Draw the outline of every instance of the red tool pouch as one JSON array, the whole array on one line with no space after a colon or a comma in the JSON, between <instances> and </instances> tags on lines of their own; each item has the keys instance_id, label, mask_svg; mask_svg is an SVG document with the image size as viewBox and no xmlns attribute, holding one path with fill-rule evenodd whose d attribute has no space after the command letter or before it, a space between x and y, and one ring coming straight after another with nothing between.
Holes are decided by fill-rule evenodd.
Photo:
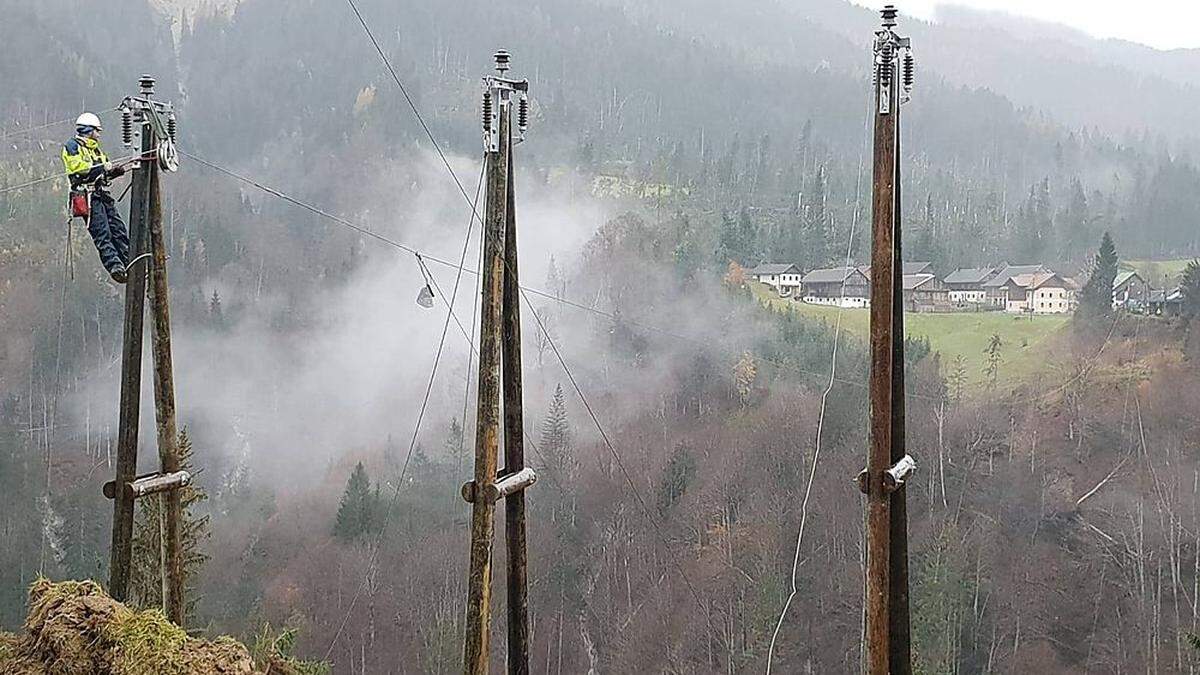
<instances>
[{"instance_id":1,"label":"red tool pouch","mask_svg":"<svg viewBox=\"0 0 1200 675\"><path fill-rule=\"evenodd\" d=\"M72 217L87 218L90 216L90 206L88 197L88 193L84 190L72 190L70 193L70 209Z\"/></svg>"}]
</instances>

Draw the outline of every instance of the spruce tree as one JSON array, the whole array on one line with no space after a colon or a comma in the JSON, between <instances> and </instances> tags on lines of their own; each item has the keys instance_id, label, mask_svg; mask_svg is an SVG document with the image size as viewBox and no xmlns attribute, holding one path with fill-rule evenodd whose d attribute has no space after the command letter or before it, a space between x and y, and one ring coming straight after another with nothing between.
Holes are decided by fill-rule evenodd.
<instances>
[{"instance_id":1,"label":"spruce tree","mask_svg":"<svg viewBox=\"0 0 1200 675\"><path fill-rule=\"evenodd\" d=\"M1086 323L1099 318L1110 318L1113 312L1112 301L1113 286L1118 273L1119 260L1110 233L1104 232L1099 249L1094 259L1092 273L1082 292L1077 313Z\"/></svg>"},{"instance_id":2,"label":"spruce tree","mask_svg":"<svg viewBox=\"0 0 1200 675\"><path fill-rule=\"evenodd\" d=\"M1180 288L1182 295L1182 311L1184 318L1193 319L1200 315L1200 259L1194 259L1186 265L1182 278Z\"/></svg>"},{"instance_id":3,"label":"spruce tree","mask_svg":"<svg viewBox=\"0 0 1200 675\"><path fill-rule=\"evenodd\" d=\"M378 491L372 491L369 478L362 463L358 462L349 478L336 515L333 533L338 539L348 542L354 541L373 530L376 524L379 498Z\"/></svg>"},{"instance_id":4,"label":"spruce tree","mask_svg":"<svg viewBox=\"0 0 1200 675\"><path fill-rule=\"evenodd\" d=\"M214 289L209 304L209 312L211 323L213 327L219 329L224 327L224 319L221 301L218 291Z\"/></svg>"},{"instance_id":5,"label":"spruce tree","mask_svg":"<svg viewBox=\"0 0 1200 675\"><path fill-rule=\"evenodd\" d=\"M560 383L555 390L548 413L541 426L541 451L548 474L559 486L571 478L574 472L573 458L571 452L571 435L562 387Z\"/></svg>"},{"instance_id":6,"label":"spruce tree","mask_svg":"<svg viewBox=\"0 0 1200 675\"><path fill-rule=\"evenodd\" d=\"M139 499L132 540L132 556L130 574L130 600L132 605L140 609L163 608L163 567L165 560L163 541L166 492ZM208 499L207 494L195 481L201 471L194 468L192 443L185 427L179 434L178 447L181 469L192 475L190 485L181 488L183 569L185 581L186 615L192 617L199 598L194 591L199 569L210 559L202 547L211 535L209 515L199 513L200 506Z\"/></svg>"},{"instance_id":7,"label":"spruce tree","mask_svg":"<svg viewBox=\"0 0 1200 675\"><path fill-rule=\"evenodd\" d=\"M997 384L1002 358L1002 352L1003 342L999 334L994 334L990 337L988 346L984 351L985 359L984 373L990 386L994 386Z\"/></svg>"}]
</instances>

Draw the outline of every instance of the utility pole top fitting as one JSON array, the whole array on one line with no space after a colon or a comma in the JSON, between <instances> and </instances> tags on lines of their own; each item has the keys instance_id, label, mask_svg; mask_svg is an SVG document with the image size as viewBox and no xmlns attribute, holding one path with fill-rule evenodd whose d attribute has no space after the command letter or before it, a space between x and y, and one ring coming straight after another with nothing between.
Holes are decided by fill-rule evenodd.
<instances>
[{"instance_id":1,"label":"utility pole top fitting","mask_svg":"<svg viewBox=\"0 0 1200 675\"><path fill-rule=\"evenodd\" d=\"M897 25L897 21L898 11L894 5L887 5L881 10L882 20L883 18L882 24L885 29L891 29Z\"/></svg>"},{"instance_id":2,"label":"utility pole top fitting","mask_svg":"<svg viewBox=\"0 0 1200 675\"><path fill-rule=\"evenodd\" d=\"M494 53L494 58L497 72L503 73L510 69L511 54L506 50L501 49Z\"/></svg>"}]
</instances>

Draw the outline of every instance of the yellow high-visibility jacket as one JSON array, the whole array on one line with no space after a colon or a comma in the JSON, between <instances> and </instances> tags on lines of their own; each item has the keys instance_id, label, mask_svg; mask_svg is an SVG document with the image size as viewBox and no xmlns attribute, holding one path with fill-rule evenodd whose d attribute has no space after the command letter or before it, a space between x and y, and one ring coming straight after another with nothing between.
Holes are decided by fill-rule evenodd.
<instances>
[{"instance_id":1,"label":"yellow high-visibility jacket","mask_svg":"<svg viewBox=\"0 0 1200 675\"><path fill-rule=\"evenodd\" d=\"M104 165L108 160L98 141L91 138L77 137L68 141L64 146L62 152L62 159L65 170L70 180L72 187L92 183L105 175Z\"/></svg>"}]
</instances>

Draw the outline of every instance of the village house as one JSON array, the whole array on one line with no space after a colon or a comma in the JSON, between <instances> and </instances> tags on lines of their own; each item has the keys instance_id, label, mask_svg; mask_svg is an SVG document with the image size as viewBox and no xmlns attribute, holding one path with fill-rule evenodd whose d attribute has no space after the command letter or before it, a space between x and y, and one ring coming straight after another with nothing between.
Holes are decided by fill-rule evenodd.
<instances>
[{"instance_id":1,"label":"village house","mask_svg":"<svg viewBox=\"0 0 1200 675\"><path fill-rule=\"evenodd\" d=\"M982 284L985 292L985 302L998 307L1007 309L1008 295L1004 288L1010 279L1017 276L1051 272L1048 267L1040 264L1028 265L1014 265L1002 264L997 272L993 277Z\"/></svg>"},{"instance_id":2,"label":"village house","mask_svg":"<svg viewBox=\"0 0 1200 675\"><path fill-rule=\"evenodd\" d=\"M1036 272L1012 276L1000 287L1004 297L1004 306L1006 311L1016 313L1047 314L1057 314L1068 313L1074 310L1077 290L1076 284L1053 272Z\"/></svg>"},{"instance_id":3,"label":"village house","mask_svg":"<svg viewBox=\"0 0 1200 675\"><path fill-rule=\"evenodd\" d=\"M1149 302L1150 287L1136 271L1126 271L1118 274L1113 283L1113 307L1131 310L1142 310Z\"/></svg>"},{"instance_id":4,"label":"village house","mask_svg":"<svg viewBox=\"0 0 1200 675\"><path fill-rule=\"evenodd\" d=\"M803 302L852 308L869 307L870 289L869 278L857 267L838 267L838 268L816 269L805 275L802 280L802 294Z\"/></svg>"},{"instance_id":5,"label":"village house","mask_svg":"<svg viewBox=\"0 0 1200 675\"><path fill-rule=\"evenodd\" d=\"M791 297L801 289L801 280L803 276L799 268L795 265L787 263L762 263L757 266L745 271L746 276L776 289L780 297Z\"/></svg>"},{"instance_id":6,"label":"village house","mask_svg":"<svg viewBox=\"0 0 1200 675\"><path fill-rule=\"evenodd\" d=\"M1151 314L1156 315L1177 316L1182 313L1183 297L1181 288L1177 287L1173 289L1150 290L1147 297L1147 311Z\"/></svg>"},{"instance_id":7,"label":"village house","mask_svg":"<svg viewBox=\"0 0 1200 675\"><path fill-rule=\"evenodd\" d=\"M948 287L932 273L922 273L918 274L904 274L902 286L904 309L911 312L923 312L946 311L952 308L950 300Z\"/></svg>"},{"instance_id":8,"label":"village house","mask_svg":"<svg viewBox=\"0 0 1200 675\"><path fill-rule=\"evenodd\" d=\"M987 303L987 290L983 285L997 274L996 270L992 268L962 268L953 272L943 280L948 290L948 298L951 303L958 306L969 305L978 305Z\"/></svg>"}]
</instances>

